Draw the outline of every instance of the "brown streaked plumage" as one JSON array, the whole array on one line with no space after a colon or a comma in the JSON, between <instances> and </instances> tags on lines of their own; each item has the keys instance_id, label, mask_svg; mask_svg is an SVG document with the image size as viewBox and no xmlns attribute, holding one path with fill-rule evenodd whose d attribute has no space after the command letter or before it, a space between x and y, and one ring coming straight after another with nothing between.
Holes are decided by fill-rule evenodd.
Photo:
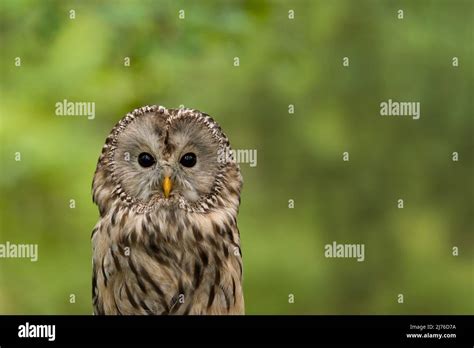
<instances>
[{"instance_id":1,"label":"brown streaked plumage","mask_svg":"<svg viewBox=\"0 0 474 348\"><path fill-rule=\"evenodd\" d=\"M99 159L93 182L93 200L99 206L100 218L92 233L93 255L92 297L95 314L245 314L242 287L242 262L237 218L242 180L239 168L231 156L229 141L217 123L208 115L192 109L169 109L159 106L145 106L127 114L112 130L106 141Z\"/></svg>"}]
</instances>

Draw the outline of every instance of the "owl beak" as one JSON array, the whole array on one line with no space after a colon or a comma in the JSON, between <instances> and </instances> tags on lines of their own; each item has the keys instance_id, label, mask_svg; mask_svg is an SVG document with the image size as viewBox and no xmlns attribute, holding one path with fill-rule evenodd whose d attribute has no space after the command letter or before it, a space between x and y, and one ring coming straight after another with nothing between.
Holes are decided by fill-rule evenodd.
<instances>
[{"instance_id":1,"label":"owl beak","mask_svg":"<svg viewBox=\"0 0 474 348\"><path fill-rule=\"evenodd\" d=\"M162 184L163 188L163 190L165 198L168 198L172 188L172 182L169 176L165 176L165 177Z\"/></svg>"}]
</instances>

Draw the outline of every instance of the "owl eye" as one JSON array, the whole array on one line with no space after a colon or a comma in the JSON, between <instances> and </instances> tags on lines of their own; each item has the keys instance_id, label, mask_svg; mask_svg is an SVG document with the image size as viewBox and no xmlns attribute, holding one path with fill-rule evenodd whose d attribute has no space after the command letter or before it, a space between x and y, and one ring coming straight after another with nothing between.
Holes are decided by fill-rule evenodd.
<instances>
[{"instance_id":1,"label":"owl eye","mask_svg":"<svg viewBox=\"0 0 474 348\"><path fill-rule=\"evenodd\" d=\"M186 153L186 154L182 156L180 162L183 166L188 167L193 167L196 163L197 159L195 154L193 153Z\"/></svg>"},{"instance_id":2,"label":"owl eye","mask_svg":"<svg viewBox=\"0 0 474 348\"><path fill-rule=\"evenodd\" d=\"M141 166L146 168L151 166L155 163L155 159L154 158L151 154L144 152L142 153L140 153L138 157L138 162L140 165Z\"/></svg>"}]
</instances>

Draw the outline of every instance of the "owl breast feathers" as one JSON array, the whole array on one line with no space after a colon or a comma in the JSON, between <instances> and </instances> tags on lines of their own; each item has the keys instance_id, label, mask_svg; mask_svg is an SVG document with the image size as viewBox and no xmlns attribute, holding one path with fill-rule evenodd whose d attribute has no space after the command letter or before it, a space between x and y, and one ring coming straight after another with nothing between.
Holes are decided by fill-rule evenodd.
<instances>
[{"instance_id":1,"label":"owl breast feathers","mask_svg":"<svg viewBox=\"0 0 474 348\"><path fill-rule=\"evenodd\" d=\"M100 218L92 233L93 256L93 273L92 290L94 314L244 314L244 304L242 286L242 262L237 218L242 180L239 168L233 158L228 140L217 123L208 115L192 109L169 109L159 106L146 106L127 114L113 129L107 138L98 162L93 182L93 200L99 206Z\"/></svg>"}]
</instances>

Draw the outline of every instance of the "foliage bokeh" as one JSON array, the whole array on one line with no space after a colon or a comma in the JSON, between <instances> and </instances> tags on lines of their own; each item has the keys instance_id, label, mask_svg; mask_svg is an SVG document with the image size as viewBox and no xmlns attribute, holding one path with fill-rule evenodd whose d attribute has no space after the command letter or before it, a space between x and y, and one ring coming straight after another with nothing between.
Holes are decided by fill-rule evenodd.
<instances>
[{"instance_id":1,"label":"foliage bokeh","mask_svg":"<svg viewBox=\"0 0 474 348\"><path fill-rule=\"evenodd\" d=\"M473 145L472 141L473 39L473 1L315 1L97 1L28 1L2 0L0 17L1 109L0 243L39 243L39 260L0 259L0 314L91 314L91 258L90 233L99 215L91 200L91 180L103 142L113 125L128 111L147 104L193 107L211 114L224 128L234 148L258 150L258 166L241 165L245 181L239 218L245 271L244 280L246 307L248 314L390 314L473 313ZM381 100L421 101L421 119L383 118L378 114ZM325 243L365 243L365 261L324 258ZM96 118L55 116L55 104L63 100L96 102ZM350 152L350 162L341 161L344 150ZM397 209L398 198L405 199L405 209ZM342 57L350 57L350 67L342 66ZM451 161L453 151L459 152L460 162ZM405 295L405 304L396 303L400 292ZM404 20L397 19L397 9L404 9ZM185 20L178 19L178 10L185 9ZM15 67L14 57L21 57L22 67ZM459 57L459 67L452 67L452 57ZM124 67L124 56L131 59L131 67ZM288 114L288 104L295 105L295 114ZM459 247L459 256L452 256L453 245ZM294 199L295 209L288 209L288 199ZM77 12L74 20L68 19L71 8ZM288 303L288 294L294 294L296 303ZM295 10L295 20L287 19L290 10ZM76 209L69 208L70 198L76 200ZM76 295L76 304L69 303L70 294ZM234 67L234 57L240 57L240 66ZM21 162L15 161L15 152L21 152Z\"/></svg>"}]
</instances>

